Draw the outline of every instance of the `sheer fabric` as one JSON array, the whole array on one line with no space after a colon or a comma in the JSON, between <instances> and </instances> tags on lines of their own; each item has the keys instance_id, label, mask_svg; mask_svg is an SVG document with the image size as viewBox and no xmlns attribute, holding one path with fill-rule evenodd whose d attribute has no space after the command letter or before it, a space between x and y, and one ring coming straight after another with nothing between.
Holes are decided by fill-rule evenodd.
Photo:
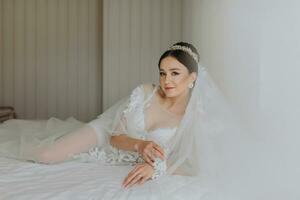
<instances>
[{"instance_id":1,"label":"sheer fabric","mask_svg":"<svg viewBox=\"0 0 300 200\"><path fill-rule=\"evenodd\" d=\"M247 154L249 146L244 137L246 133L233 110L229 105L222 94L215 85L208 72L204 67L199 66L198 75L194 88L190 92L190 98L183 117L177 117L168 112L161 107L155 95L157 88L150 92L149 87L144 87L145 92L144 95L137 95L142 89L141 87L134 90L130 98L124 100L106 112L99 116L99 123L104 123L100 126L105 127L106 132L111 135L127 134L131 137L146 139L147 135L151 135L152 131L165 129L174 131L174 133L166 142L157 141L165 150L167 154L167 173L194 176L198 178L199 182L199 186L209 188L212 196L208 199L224 199L229 186L234 179L238 180L238 174L242 175L243 171L240 166L243 166L244 154Z\"/></svg>"},{"instance_id":2,"label":"sheer fabric","mask_svg":"<svg viewBox=\"0 0 300 200\"><path fill-rule=\"evenodd\" d=\"M232 174L234 163L226 166L226 159L230 159L231 153L240 147L233 148L240 137L240 129L223 97L214 84L205 68L199 66L199 73L194 87L191 91L190 98L184 116L176 116L163 108L156 97L158 86L148 85L140 86L133 90L129 98L124 98L103 113L96 119L86 125L73 119L64 123L55 119L46 122L56 124L48 130L49 124L44 124L40 127L22 127L18 129L19 120L13 120L1 126L0 134L7 139L1 141L0 151L2 155L28 160L47 159L50 163L54 160L61 160L75 158L100 158L111 164L124 164L136 163L140 161L139 156L136 152L128 152L113 148L108 143L110 136L124 134L134 138L145 140L154 140L165 149L167 156L167 174L177 173L199 177L200 185L215 189L218 183L225 182ZM52 149L55 153L43 155L45 148ZM13 122L16 130L6 129ZM88 153L83 155L77 154L83 152ZM160 136L154 138L155 133Z\"/></svg>"},{"instance_id":3,"label":"sheer fabric","mask_svg":"<svg viewBox=\"0 0 300 200\"><path fill-rule=\"evenodd\" d=\"M221 93L215 85L208 72L204 67L199 66L199 73L194 87L191 91L190 99L183 117L177 117L162 108L155 97L157 89L149 90L149 85L144 88L144 95L137 95L142 93L143 87L136 88L131 95L131 98L123 100L99 116L98 124L105 128L105 132L111 135L127 134L131 137L143 139L153 130L166 128L173 129L175 133L168 142L161 144L167 153L168 157L167 161L168 165L167 171L169 174L178 173L185 175L189 175L198 176L204 184L209 184L216 183L221 177L220 175L226 172L227 168L224 167L224 158L230 156L233 150L227 150L234 147L239 148L236 144L242 137L240 125L234 115L233 111L229 106ZM139 116L145 116L144 118Z\"/></svg>"},{"instance_id":4,"label":"sheer fabric","mask_svg":"<svg viewBox=\"0 0 300 200\"><path fill-rule=\"evenodd\" d=\"M175 116L162 107L159 103L157 97L157 92L158 88L157 86L146 84L148 85L142 85L133 90L127 105L120 115L120 120L116 125L115 131L110 133L111 135L124 134L137 139L153 141L158 144L164 149L167 145L169 140L173 137L182 116ZM144 162L141 156L136 152L127 151L115 148L108 144L107 145L101 146L91 150L88 155L83 156L88 160L92 155L92 159L104 160L106 163L115 164L134 164ZM103 122L102 114L98 119L94 120L88 124L97 130L97 135L103 135L103 131L101 123ZM166 164L163 160L157 159L155 163L157 170L158 168L157 174L164 174L161 172L166 170ZM76 156L76 158L81 157L84 155ZM166 156L168 156L168 152L166 150Z\"/></svg>"},{"instance_id":5,"label":"sheer fabric","mask_svg":"<svg viewBox=\"0 0 300 200\"><path fill-rule=\"evenodd\" d=\"M92 128L73 118L70 118L64 121L55 118L51 118L46 121L18 120L10 120L0 125L0 155L3 156L23 160L46 163L48 164L55 163L71 159L71 155L83 152L88 152L89 149L97 145L97 140L95 132Z\"/></svg>"},{"instance_id":6,"label":"sheer fabric","mask_svg":"<svg viewBox=\"0 0 300 200\"><path fill-rule=\"evenodd\" d=\"M144 108L145 118L145 129L148 132L154 131L154 130L162 128L176 128L178 127L181 120L182 116L172 113L165 108L160 104L157 92L158 88L159 87L155 87L155 93L148 104L147 104L145 110Z\"/></svg>"},{"instance_id":7,"label":"sheer fabric","mask_svg":"<svg viewBox=\"0 0 300 200\"><path fill-rule=\"evenodd\" d=\"M149 84L137 86L129 98L121 101L105 112L96 119L86 124L81 123L74 119L70 119L66 122L53 118L44 123L46 124L38 128L29 127L30 121L20 120L14 120L6 122L1 128L0 132L10 136L9 140L5 141L2 140L0 145L5 146L14 141L17 144L12 146L19 149L7 149L2 153L18 159L47 163L55 163L74 158L79 159L99 159L111 164L132 164L142 162L141 158L137 152L126 151L112 147L109 143L109 139L111 135L115 135L126 134L133 138L145 140L152 140L164 147L173 135L181 118L174 116L158 104L156 95L157 86ZM9 128L13 127L19 127L20 128L13 130ZM8 127L9 133L5 131L5 127ZM28 127L25 126L28 122ZM10 151L11 154L6 154Z\"/></svg>"}]
</instances>

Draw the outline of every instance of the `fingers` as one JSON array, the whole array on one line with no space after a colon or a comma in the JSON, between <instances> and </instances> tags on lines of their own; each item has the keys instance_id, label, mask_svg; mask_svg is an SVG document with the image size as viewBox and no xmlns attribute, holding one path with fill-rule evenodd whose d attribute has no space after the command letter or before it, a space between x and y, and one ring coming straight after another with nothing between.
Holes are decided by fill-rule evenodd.
<instances>
[{"instance_id":1,"label":"fingers","mask_svg":"<svg viewBox=\"0 0 300 200\"><path fill-rule=\"evenodd\" d=\"M155 158L159 158L158 157L162 159L163 161L164 159L164 155L163 150L158 150L158 148L154 146L148 151L150 152L149 155L152 161L153 160L154 162Z\"/></svg>"},{"instance_id":2,"label":"fingers","mask_svg":"<svg viewBox=\"0 0 300 200\"><path fill-rule=\"evenodd\" d=\"M123 182L123 187L130 187L134 185L134 184L138 184L140 185L144 183L153 175L154 171L154 170L151 166L146 163L144 163L136 166L128 175Z\"/></svg>"},{"instance_id":3,"label":"fingers","mask_svg":"<svg viewBox=\"0 0 300 200\"><path fill-rule=\"evenodd\" d=\"M123 187L129 187L133 185L138 182L142 177L143 179L143 177L138 167L137 169L136 169L130 173L128 175L125 179L123 183Z\"/></svg>"},{"instance_id":4,"label":"fingers","mask_svg":"<svg viewBox=\"0 0 300 200\"><path fill-rule=\"evenodd\" d=\"M158 145L154 143L153 147L156 151L157 152L159 153L159 157L163 160L164 160L164 150Z\"/></svg>"},{"instance_id":5,"label":"fingers","mask_svg":"<svg viewBox=\"0 0 300 200\"><path fill-rule=\"evenodd\" d=\"M164 160L164 151L160 146L155 143L151 141L145 146L145 147L142 154L145 161L151 165L153 166L153 163L156 157L158 157Z\"/></svg>"},{"instance_id":6,"label":"fingers","mask_svg":"<svg viewBox=\"0 0 300 200\"><path fill-rule=\"evenodd\" d=\"M137 169L138 171L141 166L140 165L136 165L134 169L130 172L124 180L122 184L123 186L127 184L133 177L134 173L136 173Z\"/></svg>"},{"instance_id":7,"label":"fingers","mask_svg":"<svg viewBox=\"0 0 300 200\"><path fill-rule=\"evenodd\" d=\"M127 184L131 177L134 172L136 171L137 167L136 167L129 173L128 174L124 180L123 181L122 185L125 186L123 185Z\"/></svg>"},{"instance_id":8,"label":"fingers","mask_svg":"<svg viewBox=\"0 0 300 200\"><path fill-rule=\"evenodd\" d=\"M138 183L140 185L144 184L150 177L144 177L140 179Z\"/></svg>"},{"instance_id":9,"label":"fingers","mask_svg":"<svg viewBox=\"0 0 300 200\"><path fill-rule=\"evenodd\" d=\"M159 158L163 160L164 160L164 154L163 154L155 149L154 151L153 149L153 153L155 156L155 158Z\"/></svg>"},{"instance_id":10,"label":"fingers","mask_svg":"<svg viewBox=\"0 0 300 200\"><path fill-rule=\"evenodd\" d=\"M140 174L138 174L124 187L130 187L137 183L139 182L137 181L139 181L144 177Z\"/></svg>"},{"instance_id":11,"label":"fingers","mask_svg":"<svg viewBox=\"0 0 300 200\"><path fill-rule=\"evenodd\" d=\"M149 154L149 151L145 151L147 152L143 154L143 157L146 162L152 166L154 166L154 160L150 152Z\"/></svg>"}]
</instances>

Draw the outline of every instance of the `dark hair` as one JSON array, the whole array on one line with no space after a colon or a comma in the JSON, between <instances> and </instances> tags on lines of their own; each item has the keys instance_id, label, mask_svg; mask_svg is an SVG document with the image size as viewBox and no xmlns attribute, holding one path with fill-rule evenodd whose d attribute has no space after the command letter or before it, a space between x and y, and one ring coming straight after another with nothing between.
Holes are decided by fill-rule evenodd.
<instances>
[{"instance_id":1,"label":"dark hair","mask_svg":"<svg viewBox=\"0 0 300 200\"><path fill-rule=\"evenodd\" d=\"M195 72L198 73L198 63L191 55L186 52L182 50L167 50L167 51L163 53L159 60L158 67L160 68L161 61L165 58L168 57L172 57L174 58L182 64L188 69L189 73ZM191 49L193 53L197 54L199 61L199 54L196 48L191 44L184 42L178 42L171 46L179 45L185 47L187 47Z\"/></svg>"}]
</instances>

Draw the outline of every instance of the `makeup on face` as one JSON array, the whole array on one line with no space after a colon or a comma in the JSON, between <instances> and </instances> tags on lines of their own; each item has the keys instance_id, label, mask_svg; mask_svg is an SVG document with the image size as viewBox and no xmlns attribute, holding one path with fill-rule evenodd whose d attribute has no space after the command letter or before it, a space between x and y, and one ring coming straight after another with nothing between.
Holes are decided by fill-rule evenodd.
<instances>
[{"instance_id":1,"label":"makeup on face","mask_svg":"<svg viewBox=\"0 0 300 200\"><path fill-rule=\"evenodd\" d=\"M177 60L175 58L171 57L166 57L161 61L159 73L160 73L160 85L163 91L167 97L175 97L187 92L188 88L189 83L193 81L191 81L190 73L189 73L187 68Z\"/></svg>"}]
</instances>

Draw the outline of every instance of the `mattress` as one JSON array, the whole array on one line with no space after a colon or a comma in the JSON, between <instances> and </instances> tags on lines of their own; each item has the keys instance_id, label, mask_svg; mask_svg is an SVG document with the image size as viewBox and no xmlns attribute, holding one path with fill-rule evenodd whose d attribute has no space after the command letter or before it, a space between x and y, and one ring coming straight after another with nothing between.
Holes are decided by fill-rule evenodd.
<instances>
[{"instance_id":1,"label":"mattress","mask_svg":"<svg viewBox=\"0 0 300 200\"><path fill-rule=\"evenodd\" d=\"M110 166L101 162L85 163L79 162L75 160L53 165L47 165L20 161L3 157L0 157L0 199L73 199L97 199L101 200L124 199L134 199L138 200L149 199L203 199L206 192L203 188L199 188L195 178L176 175L167 175L155 180L151 180L142 185L137 185L130 188L123 188L121 183L133 166Z\"/></svg>"},{"instance_id":2,"label":"mattress","mask_svg":"<svg viewBox=\"0 0 300 200\"><path fill-rule=\"evenodd\" d=\"M44 121L12 120L0 126L0 199L32 200L36 199L40 200L45 199L71 199L120 200L178 200L182 199L187 200L202 200L206 198L208 191L198 183L199 179L192 177L176 175L165 175L155 180L150 180L142 185L137 185L130 188L123 188L121 184L124 179L134 166L112 166L102 161L87 162L82 160L70 160L62 163L49 165L30 162L20 160L9 157L15 155L18 150L18 141L14 138L21 138L20 134L27 134L37 132L50 135L54 132L63 132L59 129L65 130L69 126L73 127L77 122L73 120L63 121L52 120Z\"/></svg>"}]
</instances>

